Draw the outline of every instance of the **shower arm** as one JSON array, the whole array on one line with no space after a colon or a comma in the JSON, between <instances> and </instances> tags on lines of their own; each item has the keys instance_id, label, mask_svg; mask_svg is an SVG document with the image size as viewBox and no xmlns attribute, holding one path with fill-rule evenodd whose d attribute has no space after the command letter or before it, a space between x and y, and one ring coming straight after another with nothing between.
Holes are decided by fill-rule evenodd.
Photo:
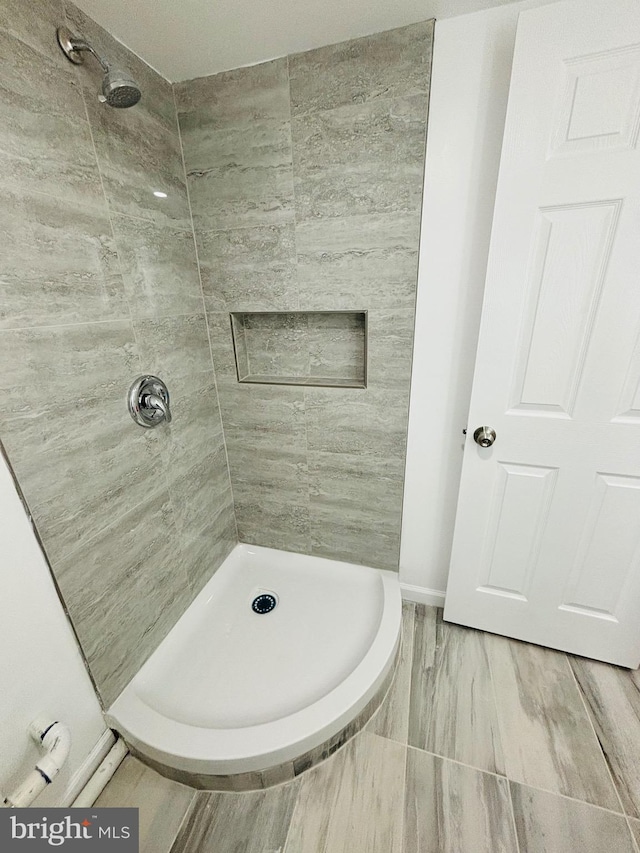
<instances>
[{"instance_id":1,"label":"shower arm","mask_svg":"<svg viewBox=\"0 0 640 853\"><path fill-rule=\"evenodd\" d=\"M111 67L93 47L89 42L82 38L77 37L66 27L62 26L57 28L56 33L59 46L70 61L77 65L83 63L84 59L82 53L87 52L93 55L107 75L110 71Z\"/></svg>"},{"instance_id":2,"label":"shower arm","mask_svg":"<svg viewBox=\"0 0 640 853\"><path fill-rule=\"evenodd\" d=\"M99 63L106 74L110 71L110 66L100 55L87 41L80 39L74 39L76 38L70 40L70 47L72 51L78 52L88 52L92 54Z\"/></svg>"}]
</instances>

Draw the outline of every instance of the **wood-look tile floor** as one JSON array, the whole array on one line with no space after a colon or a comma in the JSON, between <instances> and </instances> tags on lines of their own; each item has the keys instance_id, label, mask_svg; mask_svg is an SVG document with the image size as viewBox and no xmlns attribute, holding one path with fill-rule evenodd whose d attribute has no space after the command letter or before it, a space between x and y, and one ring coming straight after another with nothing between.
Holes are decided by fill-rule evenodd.
<instances>
[{"instance_id":1,"label":"wood-look tile floor","mask_svg":"<svg viewBox=\"0 0 640 853\"><path fill-rule=\"evenodd\" d=\"M363 731L331 758L289 783L263 791L244 793L201 793L162 778L129 755L95 805L139 807L142 853L577 853L640 853L640 674L443 622L441 610L405 603L403 615L403 650L395 680L381 708Z\"/></svg>"}]
</instances>

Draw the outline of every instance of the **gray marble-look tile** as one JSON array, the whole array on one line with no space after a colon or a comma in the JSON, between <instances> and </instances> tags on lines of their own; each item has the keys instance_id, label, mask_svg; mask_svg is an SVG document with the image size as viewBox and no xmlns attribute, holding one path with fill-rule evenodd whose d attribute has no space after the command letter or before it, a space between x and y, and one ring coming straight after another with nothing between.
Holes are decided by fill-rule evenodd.
<instances>
[{"instance_id":1,"label":"gray marble-look tile","mask_svg":"<svg viewBox=\"0 0 640 853\"><path fill-rule=\"evenodd\" d=\"M171 317L138 319L132 321L140 353L142 372L159 376L168 384L170 396L173 390L172 386L181 387L186 380L199 373L210 374L212 366L205 316L201 314Z\"/></svg>"},{"instance_id":2,"label":"gray marble-look tile","mask_svg":"<svg viewBox=\"0 0 640 853\"><path fill-rule=\"evenodd\" d=\"M565 655L556 651L486 633L484 637L492 673L506 773L509 779L572 797L613 810L619 810L620 806L605 761Z\"/></svg>"},{"instance_id":3,"label":"gray marble-look tile","mask_svg":"<svg viewBox=\"0 0 640 853\"><path fill-rule=\"evenodd\" d=\"M240 794L226 793L198 794L175 843L172 853L239 853L265 853L283 850L297 797L299 783L295 781L273 789Z\"/></svg>"},{"instance_id":4,"label":"gray marble-look tile","mask_svg":"<svg viewBox=\"0 0 640 853\"><path fill-rule=\"evenodd\" d=\"M166 471L183 471L195 465L204 457L223 444L223 434L213 370L202 372L194 372L172 384L170 395L172 422L160 429L154 431Z\"/></svg>"},{"instance_id":5,"label":"gray marble-look tile","mask_svg":"<svg viewBox=\"0 0 640 853\"><path fill-rule=\"evenodd\" d=\"M607 664L576 657L569 657L570 663L586 702L594 727L626 812L636 818L640 818L640 690L631 673L627 670Z\"/></svg>"},{"instance_id":6,"label":"gray marble-look tile","mask_svg":"<svg viewBox=\"0 0 640 853\"><path fill-rule=\"evenodd\" d=\"M360 312L322 314L309 312L308 318L309 360L309 373L313 377L344 379L359 383L364 382L366 370L366 349L364 313Z\"/></svg>"},{"instance_id":7,"label":"gray marble-look tile","mask_svg":"<svg viewBox=\"0 0 640 853\"><path fill-rule=\"evenodd\" d=\"M212 130L231 126L254 126L255 122L267 119L288 120L290 109L287 58L280 58L271 61L220 73L175 84L176 101L181 128L185 135L209 126Z\"/></svg>"},{"instance_id":8,"label":"gray marble-look tile","mask_svg":"<svg viewBox=\"0 0 640 853\"><path fill-rule=\"evenodd\" d=\"M392 741L364 732L355 738L343 749L304 776L284 853L355 853L399 853L402 849L402 815L405 761L405 747Z\"/></svg>"},{"instance_id":9,"label":"gray marble-look tile","mask_svg":"<svg viewBox=\"0 0 640 853\"><path fill-rule=\"evenodd\" d=\"M409 747L407 758L404 839L403 853L518 853L513 825L507 780Z\"/></svg>"},{"instance_id":10,"label":"gray marble-look tile","mask_svg":"<svg viewBox=\"0 0 640 853\"><path fill-rule=\"evenodd\" d=\"M46 414L49 408L66 404L79 405L78 401L97 399L124 399L133 377L140 372L139 356L130 320L0 331L0 362L3 366L0 378L0 392L3 398L3 410L0 414L0 424L11 415L20 414L33 418Z\"/></svg>"},{"instance_id":11,"label":"gray marble-look tile","mask_svg":"<svg viewBox=\"0 0 640 853\"><path fill-rule=\"evenodd\" d=\"M168 493L160 493L107 526L94 538L60 561L53 561L53 570L104 703L107 708L171 629L192 598L180 548L180 537L175 525Z\"/></svg>"},{"instance_id":12,"label":"gray marble-look tile","mask_svg":"<svg viewBox=\"0 0 640 853\"><path fill-rule=\"evenodd\" d=\"M300 223L296 229L300 307L305 310L315 309L334 310L358 310L380 308L412 311L415 305L418 253L419 215L376 215L338 218Z\"/></svg>"},{"instance_id":13,"label":"gray marble-look tile","mask_svg":"<svg viewBox=\"0 0 640 853\"><path fill-rule=\"evenodd\" d=\"M215 510L211 512L210 519L202 529L195 531L182 531L180 541L186 571L190 586L192 598L196 596L220 566L238 542L236 519L231 492L228 491L219 497Z\"/></svg>"},{"instance_id":14,"label":"gray marble-look tile","mask_svg":"<svg viewBox=\"0 0 640 853\"><path fill-rule=\"evenodd\" d=\"M488 653L485 644L486 635L482 632L443 622L441 609L417 604L416 611L408 742L412 746L494 773L504 773L504 761Z\"/></svg>"},{"instance_id":15,"label":"gray marble-look tile","mask_svg":"<svg viewBox=\"0 0 640 853\"><path fill-rule=\"evenodd\" d=\"M359 104L377 99L429 92L431 56L434 21L427 21L293 55L289 59L292 113L296 115L310 111L325 110L347 104Z\"/></svg>"},{"instance_id":16,"label":"gray marble-look tile","mask_svg":"<svg viewBox=\"0 0 640 853\"><path fill-rule=\"evenodd\" d=\"M169 853L185 816L196 794L194 790L163 777L141 763L135 757L127 756L96 802L94 807L101 808L133 807L139 809L140 853Z\"/></svg>"},{"instance_id":17,"label":"gray marble-look tile","mask_svg":"<svg viewBox=\"0 0 640 853\"><path fill-rule=\"evenodd\" d=\"M195 246L192 231L161 225L151 221L124 216L114 215L112 219L116 243L128 303L133 317L160 317L169 315L202 313L203 303Z\"/></svg>"},{"instance_id":18,"label":"gray marble-look tile","mask_svg":"<svg viewBox=\"0 0 640 853\"><path fill-rule=\"evenodd\" d=\"M286 223L281 225L262 226L221 231L198 230L197 236L200 267L205 304L208 311L244 310L290 310L298 308L298 295L295 256L295 241L293 224Z\"/></svg>"},{"instance_id":19,"label":"gray marble-look tile","mask_svg":"<svg viewBox=\"0 0 640 853\"><path fill-rule=\"evenodd\" d=\"M281 450L285 443L287 451L306 451L306 432L304 390L296 387L241 384L219 384L219 394L226 439L229 445L237 447L239 443L254 449L256 455L267 449Z\"/></svg>"},{"instance_id":20,"label":"gray marble-look tile","mask_svg":"<svg viewBox=\"0 0 640 853\"><path fill-rule=\"evenodd\" d=\"M25 3L21 0L3 0L0 10L0 29L4 30L50 58L59 61L60 51L55 34L56 27L64 20L64 10L62 0L40 0L36 3Z\"/></svg>"},{"instance_id":21,"label":"gray marble-look tile","mask_svg":"<svg viewBox=\"0 0 640 853\"><path fill-rule=\"evenodd\" d=\"M374 308L368 312L368 358L367 385L371 390L384 389L396 390L410 388L414 335L415 314L413 308L396 310L390 309Z\"/></svg>"},{"instance_id":22,"label":"gray marble-look tile","mask_svg":"<svg viewBox=\"0 0 640 853\"><path fill-rule=\"evenodd\" d=\"M181 466L168 467L166 471L166 477L171 498L177 527L182 535L192 536L203 528L226 506L230 506L232 501L229 482L229 476L224 445L220 439L218 446L214 446L209 454L201 459L191 468L186 470Z\"/></svg>"},{"instance_id":23,"label":"gray marble-look tile","mask_svg":"<svg viewBox=\"0 0 640 853\"><path fill-rule=\"evenodd\" d=\"M70 63L63 64L39 52L24 42L0 29L0 63L2 70L2 88L0 92L0 109L3 119L0 128L0 186L4 191L25 192L44 192L69 201L97 205L103 203L103 195L89 128L80 92Z\"/></svg>"},{"instance_id":24,"label":"gray marble-look tile","mask_svg":"<svg viewBox=\"0 0 640 853\"><path fill-rule=\"evenodd\" d=\"M125 401L127 383L123 383L120 396L114 397L93 397L56 406L54 392L50 407L43 412L31 410L12 417L6 415L1 421L2 437L50 559L56 561L95 535L114 519L118 518L164 487L164 479L157 474L162 470L157 438L152 431L140 429L130 418Z\"/></svg>"},{"instance_id":25,"label":"gray marble-look tile","mask_svg":"<svg viewBox=\"0 0 640 853\"><path fill-rule=\"evenodd\" d=\"M283 500L258 498L255 494L243 495L234 490L234 498L239 542L290 551L306 553L310 553L309 534L309 514L308 501L294 502L288 493L283 495Z\"/></svg>"},{"instance_id":26,"label":"gray marble-look tile","mask_svg":"<svg viewBox=\"0 0 640 853\"><path fill-rule=\"evenodd\" d=\"M241 320L243 327L243 343L246 351L249 375L293 377L309 375L309 344L307 315L298 313L254 314L241 314ZM238 341L236 341L236 351L238 351Z\"/></svg>"},{"instance_id":27,"label":"gray marble-look tile","mask_svg":"<svg viewBox=\"0 0 640 853\"><path fill-rule=\"evenodd\" d=\"M382 704L367 726L367 730L374 734L404 743L408 742L409 703L410 699L412 665L414 638L415 606L413 602L404 601L402 607L402 639L400 656L392 684Z\"/></svg>"},{"instance_id":28,"label":"gray marble-look tile","mask_svg":"<svg viewBox=\"0 0 640 853\"><path fill-rule=\"evenodd\" d=\"M316 219L378 214L419 214L421 205L426 135L427 95L416 95L408 98L379 100L318 113L305 114L292 120L292 136L297 223Z\"/></svg>"},{"instance_id":29,"label":"gray marble-look tile","mask_svg":"<svg viewBox=\"0 0 640 853\"><path fill-rule=\"evenodd\" d=\"M337 389L306 388L305 395L308 447L310 452L325 452L377 457L387 460L394 458L404 460L409 397L408 389L382 392L369 389Z\"/></svg>"},{"instance_id":30,"label":"gray marble-look tile","mask_svg":"<svg viewBox=\"0 0 640 853\"><path fill-rule=\"evenodd\" d=\"M376 457L345 453L317 453L309 451L309 499L312 553L390 570L398 569L404 464L401 459Z\"/></svg>"},{"instance_id":31,"label":"gray marble-look tile","mask_svg":"<svg viewBox=\"0 0 640 853\"><path fill-rule=\"evenodd\" d=\"M112 212L153 220L160 224L177 226L186 229L190 228L190 214L178 133L166 127L148 112L136 106L126 110L115 110L99 103L87 93L87 107L106 196ZM156 190L165 193L166 197L155 197Z\"/></svg>"},{"instance_id":32,"label":"gray marble-look tile","mask_svg":"<svg viewBox=\"0 0 640 853\"><path fill-rule=\"evenodd\" d=\"M3 248L2 268L0 272L0 327L7 328L75 323L130 318L106 204L101 207L88 206L39 193L5 193L0 199L0 238Z\"/></svg>"},{"instance_id":33,"label":"gray marble-look tile","mask_svg":"<svg viewBox=\"0 0 640 853\"><path fill-rule=\"evenodd\" d=\"M223 387L233 389L238 385L230 316L228 312L207 312L207 319L211 349L219 390Z\"/></svg>"},{"instance_id":34,"label":"gray marble-look tile","mask_svg":"<svg viewBox=\"0 0 640 853\"><path fill-rule=\"evenodd\" d=\"M184 135L183 142L190 200L194 223L198 230L211 229L226 230L242 227L280 224L293 221L293 178L290 124L282 121L262 121L248 131L243 127L233 127L221 130L204 130Z\"/></svg>"},{"instance_id":35,"label":"gray marble-look tile","mask_svg":"<svg viewBox=\"0 0 640 853\"><path fill-rule=\"evenodd\" d=\"M234 492L239 496L243 494L267 498L286 495L297 501L307 501L309 489L307 456L304 450L269 444L257 447L240 433L235 433L228 436L227 447L229 464L232 475Z\"/></svg>"},{"instance_id":36,"label":"gray marble-look tile","mask_svg":"<svg viewBox=\"0 0 640 853\"><path fill-rule=\"evenodd\" d=\"M571 799L542 791L512 782L510 786L520 853L604 853L635 853L635 848L624 816Z\"/></svg>"},{"instance_id":37,"label":"gray marble-look tile","mask_svg":"<svg viewBox=\"0 0 640 853\"><path fill-rule=\"evenodd\" d=\"M105 112L120 113L131 121L133 116L144 112L150 114L160 123L173 132L177 132L177 120L172 85L163 77L123 44L115 38L82 10L68 0L64 0L69 27L74 31L82 34L98 52L107 57L114 66L128 71L140 87L142 94L141 101L136 106L123 110L115 110L105 106ZM99 65L88 61L78 71L84 88L92 100L96 100L102 77L102 72Z\"/></svg>"}]
</instances>

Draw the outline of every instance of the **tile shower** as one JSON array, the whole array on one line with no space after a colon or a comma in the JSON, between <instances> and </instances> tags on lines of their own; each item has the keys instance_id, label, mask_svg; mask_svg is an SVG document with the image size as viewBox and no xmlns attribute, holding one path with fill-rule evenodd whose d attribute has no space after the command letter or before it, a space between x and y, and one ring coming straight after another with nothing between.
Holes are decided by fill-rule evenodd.
<instances>
[{"instance_id":1,"label":"tile shower","mask_svg":"<svg viewBox=\"0 0 640 853\"><path fill-rule=\"evenodd\" d=\"M172 87L69 2L5 0L0 11L1 70L0 115L2 269L0 273L0 333L1 387L0 436L22 488L103 702L108 706L169 630L238 540L397 569L432 30L429 22ZM305 388L237 383L228 312L368 311L368 388ZM88 64L79 72L61 56L53 33L64 20L131 73L144 90L142 103L130 110L110 110L97 102L99 70ZM147 432L133 425L125 406L126 389L144 372L160 374L171 390L174 420L170 428Z\"/></svg>"}]
</instances>

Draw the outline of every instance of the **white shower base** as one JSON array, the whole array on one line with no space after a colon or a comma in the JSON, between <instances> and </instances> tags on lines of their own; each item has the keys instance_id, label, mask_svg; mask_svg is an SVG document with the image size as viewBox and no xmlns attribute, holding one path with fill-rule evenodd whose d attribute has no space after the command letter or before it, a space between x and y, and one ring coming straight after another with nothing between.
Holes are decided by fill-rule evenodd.
<instances>
[{"instance_id":1,"label":"white shower base","mask_svg":"<svg viewBox=\"0 0 640 853\"><path fill-rule=\"evenodd\" d=\"M401 598L397 574L325 559L241 544L234 549L172 630L111 707L106 719L141 755L175 770L215 776L259 771L291 761L323 743L342 729L368 705L391 670L399 643L401 626ZM251 611L252 600L263 591L277 596L278 604L270 613L259 615Z\"/></svg>"}]
</instances>

